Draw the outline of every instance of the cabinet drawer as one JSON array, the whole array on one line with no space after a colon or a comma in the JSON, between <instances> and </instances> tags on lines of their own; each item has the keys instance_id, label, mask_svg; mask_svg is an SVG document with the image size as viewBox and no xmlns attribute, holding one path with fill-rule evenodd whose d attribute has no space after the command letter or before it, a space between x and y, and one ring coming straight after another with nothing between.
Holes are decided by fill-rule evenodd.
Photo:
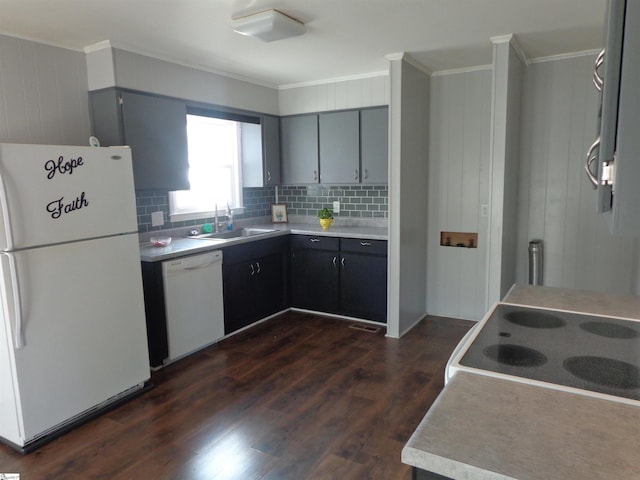
<instances>
[{"instance_id":1,"label":"cabinet drawer","mask_svg":"<svg viewBox=\"0 0 640 480\"><path fill-rule=\"evenodd\" d=\"M288 236L278 236L278 237L256 240L241 244L221 248L223 255L223 265L228 265L251 261L258 258L287 251L288 247Z\"/></svg>"},{"instance_id":2,"label":"cabinet drawer","mask_svg":"<svg viewBox=\"0 0 640 480\"><path fill-rule=\"evenodd\" d=\"M387 256L387 241L383 240L357 239L349 238L342 238L340 241L340 249L344 252L362 253Z\"/></svg>"},{"instance_id":3,"label":"cabinet drawer","mask_svg":"<svg viewBox=\"0 0 640 480\"><path fill-rule=\"evenodd\" d=\"M292 249L298 249L302 248L307 249L334 250L338 251L340 243L340 239L336 237L305 235L294 235L292 238Z\"/></svg>"}]
</instances>

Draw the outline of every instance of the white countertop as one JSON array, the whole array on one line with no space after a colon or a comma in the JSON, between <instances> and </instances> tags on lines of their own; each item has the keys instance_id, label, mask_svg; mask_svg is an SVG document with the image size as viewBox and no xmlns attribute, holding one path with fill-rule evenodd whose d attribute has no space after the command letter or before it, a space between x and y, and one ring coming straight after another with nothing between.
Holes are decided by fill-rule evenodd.
<instances>
[{"instance_id":1,"label":"white countertop","mask_svg":"<svg viewBox=\"0 0 640 480\"><path fill-rule=\"evenodd\" d=\"M548 287L524 285L514 285L504 298L504 302L528 306L539 307L616 317L640 320L640 297L628 295L607 294L594 292Z\"/></svg>"},{"instance_id":2,"label":"white countertop","mask_svg":"<svg viewBox=\"0 0 640 480\"><path fill-rule=\"evenodd\" d=\"M447 384L403 449L402 460L406 464L455 479L517 479L521 480L624 479L640 478L640 410L638 406L467 372L457 372ZM597 293L556 288L515 285L502 301L515 304L640 320L640 297Z\"/></svg>"},{"instance_id":3,"label":"white countertop","mask_svg":"<svg viewBox=\"0 0 640 480\"><path fill-rule=\"evenodd\" d=\"M640 474L640 408L625 404L459 371L449 382L420 424L402 451L402 462L421 469L455 479L492 480L503 479L536 480L634 479Z\"/></svg>"},{"instance_id":4,"label":"white countertop","mask_svg":"<svg viewBox=\"0 0 640 480\"><path fill-rule=\"evenodd\" d=\"M167 247L154 247L148 242L140 244L140 256L142 262L157 262L181 256L194 254L273 237L291 234L297 234L340 237L345 238L357 238L377 240L387 240L389 230L385 227L353 225L334 225L324 231L319 224L305 223L290 223L288 224L266 224L255 225L255 227L275 230L275 232L256 236L227 239L195 239L186 237L182 238L173 238L171 244Z\"/></svg>"}]
</instances>

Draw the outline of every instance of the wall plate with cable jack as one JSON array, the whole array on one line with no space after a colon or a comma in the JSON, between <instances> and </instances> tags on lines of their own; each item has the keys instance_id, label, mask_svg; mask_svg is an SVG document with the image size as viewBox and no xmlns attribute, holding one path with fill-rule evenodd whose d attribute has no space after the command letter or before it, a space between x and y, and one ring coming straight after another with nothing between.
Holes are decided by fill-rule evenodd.
<instances>
[{"instance_id":1,"label":"wall plate with cable jack","mask_svg":"<svg viewBox=\"0 0 640 480\"><path fill-rule=\"evenodd\" d=\"M165 225L164 224L164 215L163 211L157 211L151 213L151 219L152 227Z\"/></svg>"}]
</instances>

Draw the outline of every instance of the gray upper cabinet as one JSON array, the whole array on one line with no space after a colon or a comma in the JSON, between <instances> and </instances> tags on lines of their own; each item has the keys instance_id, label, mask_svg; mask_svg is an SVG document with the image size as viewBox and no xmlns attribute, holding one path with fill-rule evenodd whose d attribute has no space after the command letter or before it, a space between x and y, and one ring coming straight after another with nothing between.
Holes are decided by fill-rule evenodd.
<instances>
[{"instance_id":1,"label":"gray upper cabinet","mask_svg":"<svg viewBox=\"0 0 640 480\"><path fill-rule=\"evenodd\" d=\"M597 58L594 82L602 91L602 103L599 136L587 153L586 167L593 186L598 189L598 212L611 212L611 230L613 234L640 237L640 163L638 153L640 149L640 138L637 133L640 122L640 47L640 1L610 0L607 11L606 40L605 51ZM592 166L598 165L597 172Z\"/></svg>"},{"instance_id":2,"label":"gray upper cabinet","mask_svg":"<svg viewBox=\"0 0 640 480\"><path fill-rule=\"evenodd\" d=\"M242 169L242 179L244 187L264 187L263 162L263 153L262 130L260 124L242 123L240 126L240 136Z\"/></svg>"},{"instance_id":3,"label":"gray upper cabinet","mask_svg":"<svg viewBox=\"0 0 640 480\"><path fill-rule=\"evenodd\" d=\"M298 116L284 117L280 119L281 141L282 181L283 185L311 184L319 182L318 143L318 115L302 115Z\"/></svg>"},{"instance_id":4,"label":"gray upper cabinet","mask_svg":"<svg viewBox=\"0 0 640 480\"><path fill-rule=\"evenodd\" d=\"M320 176L321 183L338 184L359 183L360 178L359 111L355 110L319 114L319 142Z\"/></svg>"},{"instance_id":5,"label":"gray upper cabinet","mask_svg":"<svg viewBox=\"0 0 640 480\"><path fill-rule=\"evenodd\" d=\"M280 184L281 176L280 130L280 121L279 117L267 115L261 116L262 128L263 174L264 182L263 186L274 186Z\"/></svg>"},{"instance_id":6,"label":"gray upper cabinet","mask_svg":"<svg viewBox=\"0 0 640 480\"><path fill-rule=\"evenodd\" d=\"M361 178L363 184L384 184L388 183L388 107L376 107L360 111L361 160Z\"/></svg>"},{"instance_id":7,"label":"gray upper cabinet","mask_svg":"<svg viewBox=\"0 0 640 480\"><path fill-rule=\"evenodd\" d=\"M98 138L103 146L120 145L129 145L132 151L134 179L136 190L152 189L173 190L189 190L187 137L186 124L186 105L183 101L117 89L107 89L90 93L90 98L93 134Z\"/></svg>"},{"instance_id":8,"label":"gray upper cabinet","mask_svg":"<svg viewBox=\"0 0 640 480\"><path fill-rule=\"evenodd\" d=\"M280 184L280 126L278 117L267 115L261 115L260 124L241 123L241 132L243 187L257 187L274 186Z\"/></svg>"}]
</instances>

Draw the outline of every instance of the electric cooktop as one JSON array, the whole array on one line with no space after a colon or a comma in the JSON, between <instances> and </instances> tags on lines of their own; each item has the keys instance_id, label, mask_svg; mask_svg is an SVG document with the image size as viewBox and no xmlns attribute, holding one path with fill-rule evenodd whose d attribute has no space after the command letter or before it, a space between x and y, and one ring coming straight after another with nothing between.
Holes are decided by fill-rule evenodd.
<instances>
[{"instance_id":1,"label":"electric cooktop","mask_svg":"<svg viewBox=\"0 0 640 480\"><path fill-rule=\"evenodd\" d=\"M456 370L479 371L494 376L502 376L528 383L540 383L560 389L577 389L579 393L591 394L595 396L608 395L620 400L640 401L640 321L518 306L507 304L498 304L476 327L468 339L464 339L452 357L448 369L451 376Z\"/></svg>"}]
</instances>

